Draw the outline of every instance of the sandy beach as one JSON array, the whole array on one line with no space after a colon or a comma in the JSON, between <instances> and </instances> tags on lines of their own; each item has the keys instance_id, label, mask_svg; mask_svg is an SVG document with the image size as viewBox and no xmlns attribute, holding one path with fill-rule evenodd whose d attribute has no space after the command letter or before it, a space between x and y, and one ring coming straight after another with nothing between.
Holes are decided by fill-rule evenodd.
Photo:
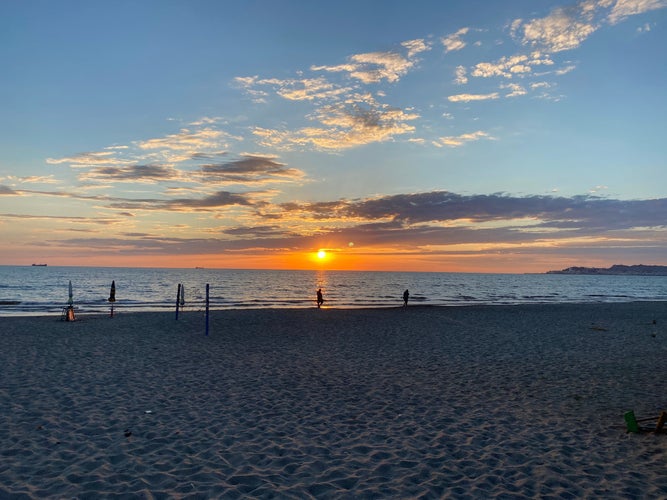
<instances>
[{"instance_id":1,"label":"sandy beach","mask_svg":"<svg viewBox=\"0 0 667 500\"><path fill-rule=\"evenodd\" d=\"M667 303L632 303L628 304L498 306L450 308L428 307L363 310L322 309L219 311L211 313L209 337L204 336L204 313L185 311L176 322L172 313L144 313L79 316L75 322L61 322L59 316L0 319L0 498L429 498L576 498L667 498L667 434L626 434L623 413L633 409L638 418L656 416L667 407Z\"/></svg>"}]
</instances>

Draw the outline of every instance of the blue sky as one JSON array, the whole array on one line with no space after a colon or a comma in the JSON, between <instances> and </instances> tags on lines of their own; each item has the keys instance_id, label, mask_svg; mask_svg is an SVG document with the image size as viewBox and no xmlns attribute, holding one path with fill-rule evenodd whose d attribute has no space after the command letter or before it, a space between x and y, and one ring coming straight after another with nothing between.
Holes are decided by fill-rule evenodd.
<instances>
[{"instance_id":1,"label":"blue sky","mask_svg":"<svg viewBox=\"0 0 667 500\"><path fill-rule=\"evenodd\" d=\"M665 222L667 218L665 147L667 0L506 1L350 1L334 2L276 1L219 2L215 1L28 1L0 3L0 223L3 239L0 262L104 265L390 269L538 272L572 265L667 264ZM312 260L318 249L328 250L328 259Z\"/></svg>"}]
</instances>

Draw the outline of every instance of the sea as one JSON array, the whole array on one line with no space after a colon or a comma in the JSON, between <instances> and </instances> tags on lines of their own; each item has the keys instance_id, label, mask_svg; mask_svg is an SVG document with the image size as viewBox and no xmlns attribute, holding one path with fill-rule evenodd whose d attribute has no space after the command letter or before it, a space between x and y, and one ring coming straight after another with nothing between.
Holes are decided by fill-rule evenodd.
<instances>
[{"instance_id":1,"label":"sea","mask_svg":"<svg viewBox=\"0 0 667 500\"><path fill-rule=\"evenodd\" d=\"M60 314L69 301L69 283L72 282L72 301L77 313L97 313L110 312L111 304L109 300L111 284L115 284L114 312L163 311L175 310L178 299L180 311L203 311L206 306L206 285L210 310L264 308L315 308L316 291L321 288L325 299L324 307L345 309L360 308L381 308L402 306L403 291L409 289L411 304L436 306L505 305L520 304L667 301L667 276L569 275L547 274L487 274L465 273L272 270L200 269L30 266L0 266L0 316L27 316ZM183 303L178 295L179 283L183 289Z\"/></svg>"}]
</instances>

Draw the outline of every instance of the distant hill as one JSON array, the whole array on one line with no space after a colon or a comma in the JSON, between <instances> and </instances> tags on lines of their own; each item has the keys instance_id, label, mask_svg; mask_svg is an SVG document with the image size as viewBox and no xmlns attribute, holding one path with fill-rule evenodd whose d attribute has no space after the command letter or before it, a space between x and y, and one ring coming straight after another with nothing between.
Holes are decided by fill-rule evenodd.
<instances>
[{"instance_id":1,"label":"distant hill","mask_svg":"<svg viewBox=\"0 0 667 500\"><path fill-rule=\"evenodd\" d=\"M667 266L653 265L641 265L614 265L608 268L582 267L571 267L561 270L557 270L547 271L547 274L587 275L644 275L667 276Z\"/></svg>"}]
</instances>

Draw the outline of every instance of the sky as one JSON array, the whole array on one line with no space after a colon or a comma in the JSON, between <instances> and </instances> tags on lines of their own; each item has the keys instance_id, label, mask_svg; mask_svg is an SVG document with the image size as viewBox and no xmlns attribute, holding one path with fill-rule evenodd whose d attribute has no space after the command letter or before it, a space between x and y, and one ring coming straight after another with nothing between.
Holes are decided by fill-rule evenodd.
<instances>
[{"instance_id":1,"label":"sky","mask_svg":"<svg viewBox=\"0 0 667 500\"><path fill-rule=\"evenodd\" d=\"M605 267L615 264L667 264L667 62L667 0L513 0L315 1L307 0L187 1L5 0L0 9L0 265L54 265L440 271L463 272L541 272L578 265Z\"/></svg>"}]
</instances>

